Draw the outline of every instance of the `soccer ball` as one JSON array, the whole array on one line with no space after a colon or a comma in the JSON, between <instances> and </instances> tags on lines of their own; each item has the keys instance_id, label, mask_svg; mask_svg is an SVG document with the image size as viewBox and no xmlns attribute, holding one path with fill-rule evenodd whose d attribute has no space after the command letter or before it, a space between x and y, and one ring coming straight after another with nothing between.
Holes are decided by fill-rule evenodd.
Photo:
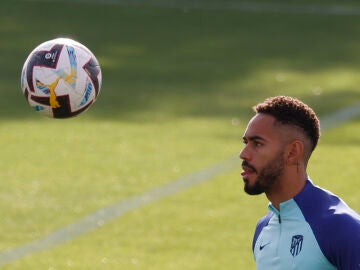
<instances>
[{"instance_id":1,"label":"soccer ball","mask_svg":"<svg viewBox=\"0 0 360 270\"><path fill-rule=\"evenodd\" d=\"M36 47L30 54L26 60L23 67L21 77L21 84L22 90L30 106L43 115L54 118L67 118L75 116L85 111L94 103L98 96L101 88L102 80L102 75L99 63L93 53L83 45L78 42L68 38L58 38L43 43Z\"/></svg>"}]
</instances>

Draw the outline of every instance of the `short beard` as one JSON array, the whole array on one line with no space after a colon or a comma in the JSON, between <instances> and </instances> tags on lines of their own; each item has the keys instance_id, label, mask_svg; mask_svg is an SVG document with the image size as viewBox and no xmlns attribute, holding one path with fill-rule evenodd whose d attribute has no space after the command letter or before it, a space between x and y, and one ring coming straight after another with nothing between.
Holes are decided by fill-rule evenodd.
<instances>
[{"instance_id":1,"label":"short beard","mask_svg":"<svg viewBox=\"0 0 360 270\"><path fill-rule=\"evenodd\" d=\"M283 153L279 154L274 160L269 162L259 173L253 185L250 185L248 181L245 180L244 190L247 194L252 195L257 195L268 192L278 181L278 179L282 176L284 172L285 162L283 157Z\"/></svg>"}]
</instances>

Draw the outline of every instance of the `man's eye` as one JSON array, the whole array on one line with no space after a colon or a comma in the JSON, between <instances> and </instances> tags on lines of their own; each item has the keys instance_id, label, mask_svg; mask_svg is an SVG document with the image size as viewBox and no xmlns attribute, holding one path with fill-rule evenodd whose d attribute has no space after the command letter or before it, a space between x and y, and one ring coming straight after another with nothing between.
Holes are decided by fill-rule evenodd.
<instances>
[{"instance_id":1,"label":"man's eye","mask_svg":"<svg viewBox=\"0 0 360 270\"><path fill-rule=\"evenodd\" d=\"M254 142L255 146L258 147L264 145L260 142Z\"/></svg>"}]
</instances>

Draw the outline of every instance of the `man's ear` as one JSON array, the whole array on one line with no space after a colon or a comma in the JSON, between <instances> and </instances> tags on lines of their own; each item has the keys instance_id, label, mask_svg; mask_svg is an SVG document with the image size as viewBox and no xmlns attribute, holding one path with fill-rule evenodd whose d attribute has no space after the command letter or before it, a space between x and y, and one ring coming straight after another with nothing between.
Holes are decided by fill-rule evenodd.
<instances>
[{"instance_id":1,"label":"man's ear","mask_svg":"<svg viewBox=\"0 0 360 270\"><path fill-rule=\"evenodd\" d=\"M304 158L304 143L300 140L294 140L287 145L285 154L286 164L291 165L297 165L300 160L301 162Z\"/></svg>"}]
</instances>

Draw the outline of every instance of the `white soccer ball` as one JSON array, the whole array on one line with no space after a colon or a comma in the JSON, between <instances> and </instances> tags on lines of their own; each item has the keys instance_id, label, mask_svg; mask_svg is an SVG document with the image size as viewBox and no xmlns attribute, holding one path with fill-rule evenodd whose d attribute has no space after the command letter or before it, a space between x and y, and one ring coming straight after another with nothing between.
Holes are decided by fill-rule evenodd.
<instances>
[{"instance_id":1,"label":"white soccer ball","mask_svg":"<svg viewBox=\"0 0 360 270\"><path fill-rule=\"evenodd\" d=\"M21 76L21 84L22 90L30 106L43 115L54 118L67 118L75 116L85 111L94 103L98 96L101 88L102 80L102 75L99 63L94 55L90 50L80 43L68 38L58 38L43 43L36 47L30 54L24 64Z\"/></svg>"}]
</instances>

